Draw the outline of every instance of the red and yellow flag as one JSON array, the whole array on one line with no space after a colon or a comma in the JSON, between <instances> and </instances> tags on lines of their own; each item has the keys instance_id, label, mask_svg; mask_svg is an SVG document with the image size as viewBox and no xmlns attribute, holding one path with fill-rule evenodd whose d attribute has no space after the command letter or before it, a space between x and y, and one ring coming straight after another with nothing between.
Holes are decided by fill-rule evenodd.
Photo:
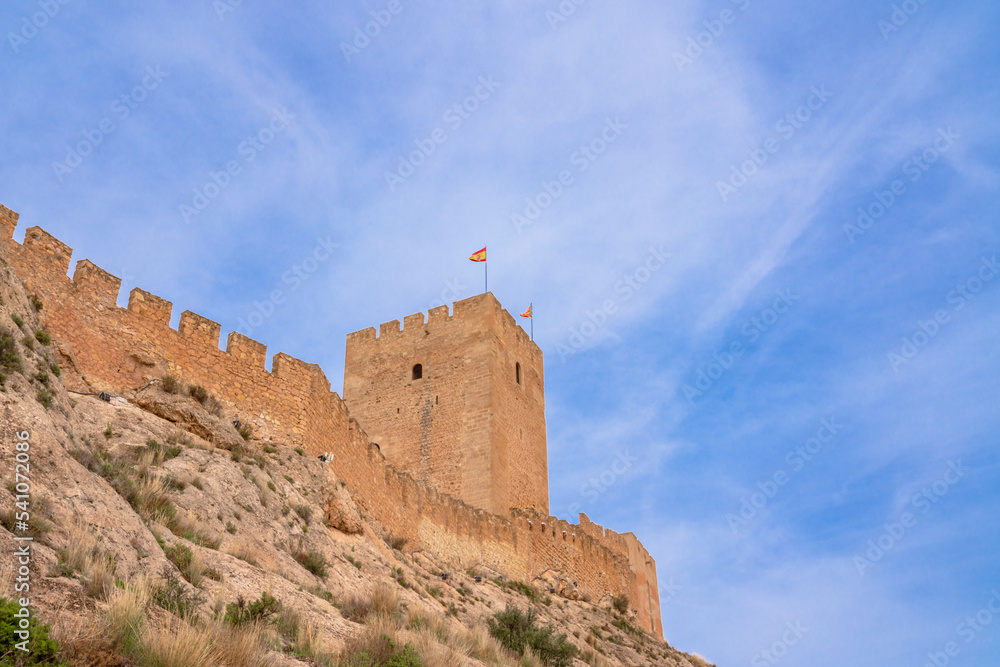
<instances>
[{"instance_id":1,"label":"red and yellow flag","mask_svg":"<svg viewBox=\"0 0 1000 667\"><path fill-rule=\"evenodd\" d=\"M525 311L525 312L520 315L520 317L527 318L532 318L532 312L533 304L528 306L530 307Z\"/></svg>"},{"instance_id":2,"label":"red and yellow flag","mask_svg":"<svg viewBox=\"0 0 1000 667\"><path fill-rule=\"evenodd\" d=\"M486 247L472 254L469 259L474 262L486 262L487 258Z\"/></svg>"}]
</instances>

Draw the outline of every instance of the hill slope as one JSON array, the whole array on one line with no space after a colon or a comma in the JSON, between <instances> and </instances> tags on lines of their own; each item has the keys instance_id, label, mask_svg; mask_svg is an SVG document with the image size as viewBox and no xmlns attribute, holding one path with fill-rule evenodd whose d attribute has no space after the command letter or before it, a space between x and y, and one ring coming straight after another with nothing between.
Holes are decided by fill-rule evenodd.
<instances>
[{"instance_id":1,"label":"hill slope","mask_svg":"<svg viewBox=\"0 0 1000 667\"><path fill-rule=\"evenodd\" d=\"M30 583L30 605L61 646L60 657L73 665L244 665L387 664L463 665L520 663L489 634L487 623L511 604L523 613L506 615L508 631L535 614L534 627L553 626L555 635L527 632L543 655L528 655L525 663L635 665L656 664L697 667L708 664L633 628L625 602L621 612L595 606L556 581L510 582L489 571L454 571L420 551L413 552L357 509L343 485L325 463L281 442L261 439L222 418L212 397L195 387L156 382L126 396L110 398L67 392L59 360L66 357L39 327L37 311L45 305L31 298L7 266L0 268L0 464L10 496L0 506L3 541L23 547L16 537L32 536L30 582L21 582L13 558L0 563L0 596L13 599L15 583ZM30 485L29 525L19 525L18 488L17 481ZM28 457L27 480L15 480L16 464Z\"/></svg>"}]
</instances>

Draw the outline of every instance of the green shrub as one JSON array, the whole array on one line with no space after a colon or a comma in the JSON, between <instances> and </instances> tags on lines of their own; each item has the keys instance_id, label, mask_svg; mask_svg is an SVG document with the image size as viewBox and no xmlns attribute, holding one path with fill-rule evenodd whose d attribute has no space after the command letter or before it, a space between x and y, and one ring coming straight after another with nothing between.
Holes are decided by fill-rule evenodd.
<instances>
[{"instance_id":1,"label":"green shrub","mask_svg":"<svg viewBox=\"0 0 1000 667\"><path fill-rule=\"evenodd\" d=\"M162 584L153 589L151 596L153 602L162 608L182 618L187 618L193 615L205 600L200 594L187 588L170 568L165 566L163 574L164 580Z\"/></svg>"},{"instance_id":2,"label":"green shrub","mask_svg":"<svg viewBox=\"0 0 1000 667\"><path fill-rule=\"evenodd\" d=\"M302 504L299 505L295 505L293 508L298 516L302 518L305 523L309 524L312 513L312 507Z\"/></svg>"},{"instance_id":3,"label":"green shrub","mask_svg":"<svg viewBox=\"0 0 1000 667\"><path fill-rule=\"evenodd\" d=\"M627 613L629 609L630 600L627 594L623 594L619 595L612 596L612 607L621 614Z\"/></svg>"},{"instance_id":4,"label":"green shrub","mask_svg":"<svg viewBox=\"0 0 1000 667\"><path fill-rule=\"evenodd\" d=\"M34 294L29 294L28 297L29 301L34 309L37 311L41 311L44 305L42 301L38 295Z\"/></svg>"},{"instance_id":5,"label":"green shrub","mask_svg":"<svg viewBox=\"0 0 1000 667\"><path fill-rule=\"evenodd\" d=\"M537 593L533 588L519 581L510 581L507 587L521 593L533 601L537 601Z\"/></svg>"},{"instance_id":6,"label":"green shrub","mask_svg":"<svg viewBox=\"0 0 1000 667\"><path fill-rule=\"evenodd\" d=\"M526 647L530 647L543 663L557 667L569 667L577 653L577 648L567 641L565 633L555 638L552 626L536 627L537 613L533 607L526 612L521 612L517 607L508 604L505 610L497 613L486 621L490 634L506 648L517 655L523 655Z\"/></svg>"},{"instance_id":7,"label":"green shrub","mask_svg":"<svg viewBox=\"0 0 1000 667\"><path fill-rule=\"evenodd\" d=\"M37 391L36 396L36 400L44 406L47 410L51 406L53 398L52 394L46 389L42 388Z\"/></svg>"},{"instance_id":8,"label":"green shrub","mask_svg":"<svg viewBox=\"0 0 1000 667\"><path fill-rule=\"evenodd\" d=\"M0 664L21 666L36 665L61 666L63 662L57 659L58 643L48 637L50 629L48 624L39 623L36 612L32 608L27 630L30 638L27 642L27 653L10 663L8 656L21 650L17 648L21 638L15 633L21 628L21 619L15 616L22 609L15 601L0 597L0 657L4 660Z\"/></svg>"},{"instance_id":9,"label":"green shrub","mask_svg":"<svg viewBox=\"0 0 1000 667\"><path fill-rule=\"evenodd\" d=\"M16 343L14 337L6 331L0 331L0 364L7 372L22 372L23 368L20 354L18 353Z\"/></svg>"},{"instance_id":10,"label":"green shrub","mask_svg":"<svg viewBox=\"0 0 1000 667\"><path fill-rule=\"evenodd\" d=\"M327 574L327 568L328 564L324 556L320 553L313 551L306 553L301 551L295 555L295 559L304 569L321 578L326 578Z\"/></svg>"},{"instance_id":11,"label":"green shrub","mask_svg":"<svg viewBox=\"0 0 1000 667\"><path fill-rule=\"evenodd\" d=\"M51 344L51 336L46 330L42 329L35 332L35 339L43 345L47 346Z\"/></svg>"},{"instance_id":12,"label":"green shrub","mask_svg":"<svg viewBox=\"0 0 1000 667\"><path fill-rule=\"evenodd\" d=\"M282 607L281 603L268 593L264 591L258 600L248 603L242 596L238 597L236 603L227 604L224 619L229 624L239 627L254 623L263 623L269 620L271 616L281 611Z\"/></svg>"},{"instance_id":13,"label":"green shrub","mask_svg":"<svg viewBox=\"0 0 1000 667\"><path fill-rule=\"evenodd\" d=\"M162 456L162 460L165 461L175 458L181 454L184 449L178 445L163 445L152 439L146 442L146 448L151 451Z\"/></svg>"},{"instance_id":14,"label":"green shrub","mask_svg":"<svg viewBox=\"0 0 1000 667\"><path fill-rule=\"evenodd\" d=\"M377 636L371 635L366 636L349 644L342 654L339 663L341 667L424 667L419 655L409 642L401 650L387 634L382 634Z\"/></svg>"},{"instance_id":15,"label":"green shrub","mask_svg":"<svg viewBox=\"0 0 1000 667\"><path fill-rule=\"evenodd\" d=\"M182 544L176 544L163 549L165 556L182 572L189 568L193 555L189 547Z\"/></svg>"},{"instance_id":16,"label":"green shrub","mask_svg":"<svg viewBox=\"0 0 1000 667\"><path fill-rule=\"evenodd\" d=\"M23 319L15 313L11 313L11 317L13 321L19 328L23 326Z\"/></svg>"},{"instance_id":17,"label":"green shrub","mask_svg":"<svg viewBox=\"0 0 1000 667\"><path fill-rule=\"evenodd\" d=\"M252 437L253 433L253 428L252 424L245 423L240 426L238 432L245 441L249 441Z\"/></svg>"},{"instance_id":18,"label":"green shrub","mask_svg":"<svg viewBox=\"0 0 1000 667\"><path fill-rule=\"evenodd\" d=\"M17 603L0 597L0 665L14 667L37 665L44 665L52 667L58 667L65 664L56 657L59 650L58 644L48 636L50 629L48 625L39 623L33 612L30 617L27 630L29 634L26 653L16 648L21 640L17 633L20 629L20 619L15 615L22 609Z\"/></svg>"},{"instance_id":19,"label":"green shrub","mask_svg":"<svg viewBox=\"0 0 1000 667\"><path fill-rule=\"evenodd\" d=\"M305 454L304 450L300 447L295 447L294 450L298 455L302 456Z\"/></svg>"}]
</instances>

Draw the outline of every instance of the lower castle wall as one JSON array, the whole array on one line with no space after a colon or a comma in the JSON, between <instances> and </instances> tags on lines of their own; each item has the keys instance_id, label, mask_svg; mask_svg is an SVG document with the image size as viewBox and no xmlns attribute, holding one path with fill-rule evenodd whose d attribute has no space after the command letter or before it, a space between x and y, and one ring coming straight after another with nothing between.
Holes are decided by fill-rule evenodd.
<instances>
[{"instance_id":1,"label":"lower castle wall","mask_svg":"<svg viewBox=\"0 0 1000 667\"><path fill-rule=\"evenodd\" d=\"M92 388L120 392L138 388L167 372L205 387L254 426L257 435L285 438L306 448L311 454L332 453L332 468L345 483L359 507L393 535L407 538L412 549L424 549L461 569L484 566L512 579L530 582L550 569L561 572L596 602L611 594L629 593L640 626L662 638L655 568L652 558L633 535L605 531L581 514L579 526L527 510L511 510L510 519L478 510L416 482L411 476L396 471L369 440L318 366L281 354L275 355L271 373L265 369L266 347L238 334L230 334L226 351L219 350L220 325L190 312L183 313L177 331L169 327L171 303L138 289L132 290L127 309L116 305L121 281L85 260L78 263L72 281L67 276L72 250L36 226L27 230L23 246L12 239L18 215L0 204L0 253L32 292L37 293L45 305L40 315L64 357Z\"/></svg>"}]
</instances>

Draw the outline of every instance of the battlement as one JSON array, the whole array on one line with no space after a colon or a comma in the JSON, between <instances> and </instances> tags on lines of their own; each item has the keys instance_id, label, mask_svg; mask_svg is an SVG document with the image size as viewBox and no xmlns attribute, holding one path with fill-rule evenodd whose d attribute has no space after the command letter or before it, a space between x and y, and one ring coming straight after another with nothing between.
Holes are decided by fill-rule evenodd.
<instances>
[{"instance_id":1,"label":"battlement","mask_svg":"<svg viewBox=\"0 0 1000 667\"><path fill-rule=\"evenodd\" d=\"M413 340L429 334L441 335L448 333L448 327L464 327L474 320L486 321L495 326L506 336L510 337L518 343L533 349L540 356L541 350L510 312L504 309L491 291L455 302L451 314L446 304L429 310L426 317L423 312L407 315L401 323L398 319L382 323L377 327L371 327L350 333L347 337L347 344L395 343L401 340Z\"/></svg>"},{"instance_id":2,"label":"battlement","mask_svg":"<svg viewBox=\"0 0 1000 667\"><path fill-rule=\"evenodd\" d=\"M597 527L581 514L579 526L527 508L487 512L447 488L435 488L389 459L355 417L355 411L335 393L321 368L283 353L275 354L270 373L265 366L267 346L236 332L229 333L225 350L220 349L221 324L190 311L183 311L177 329L170 327L173 303L141 289L131 289L126 309L116 305L122 281L87 259L79 261L70 280L71 248L37 226L27 229L23 245L13 240L19 215L0 204L0 253L31 292L37 293L45 305L39 316L54 338L70 344L52 349L66 370L62 378L71 388L128 393L169 372L188 383L204 385L222 403L227 414L253 425L256 436L300 445L312 454L332 454L331 466L360 507L384 528L462 568L484 565L515 579L530 581L550 568L579 581L580 589L597 599L626 591L639 603L638 624L661 635L653 562L631 534L621 536ZM456 303L450 316L446 306L404 318L404 326L383 325L377 338L373 328L352 334L348 341L386 347L391 340L436 341L440 335L455 336L454 345L491 363L495 377L477 390L504 400L496 409L505 410L530 400L533 411L544 410L541 394L541 352L490 293ZM459 400L476 400L459 384L448 393L438 392L440 410L454 409ZM525 375L520 389L507 374L515 359L523 360ZM523 420L524 429L545 435L543 421ZM511 462L495 456L490 465L501 471ZM484 330L495 334L491 347L481 347ZM436 372L446 355L431 358L429 368Z\"/></svg>"}]
</instances>

